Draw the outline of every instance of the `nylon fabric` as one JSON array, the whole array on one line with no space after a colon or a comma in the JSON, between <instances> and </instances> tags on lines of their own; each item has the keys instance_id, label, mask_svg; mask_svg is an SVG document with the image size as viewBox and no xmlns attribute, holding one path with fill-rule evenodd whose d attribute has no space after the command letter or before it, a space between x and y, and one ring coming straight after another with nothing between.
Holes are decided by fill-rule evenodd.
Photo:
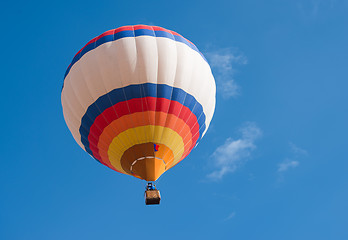
<instances>
[{"instance_id":1,"label":"nylon fabric","mask_svg":"<svg viewBox=\"0 0 348 240\"><path fill-rule=\"evenodd\" d=\"M134 114L124 116L114 121L104 129L102 134L100 135L98 144L97 149L98 147L98 156L101 161L108 165L110 162L108 158L108 154L107 152L110 145L113 140L108 133L110 128L117 126L123 125L123 128L118 127L118 132L114 133L117 135L129 128L126 124L129 120L129 118L134 118L137 122L137 126L147 126L146 122L141 118L141 113L132 113ZM157 126L160 126L172 129L173 131L178 132L178 130L182 125L184 129L185 128L189 135L191 135L190 127L181 119L176 118L178 117L172 114L168 114L168 119L174 119L172 122L177 119L177 120L179 123L175 125L171 125L164 122L158 124ZM188 153L193 147L195 143L192 138L179 134L183 140L184 144L184 154ZM132 145L131 141L124 140L127 146ZM155 112L156 115L166 115L166 113L159 112ZM164 142L162 135L159 142ZM154 138L152 142L156 142ZM121 121L124 124L120 124ZM165 144L168 145L168 143Z\"/></svg>"},{"instance_id":2,"label":"nylon fabric","mask_svg":"<svg viewBox=\"0 0 348 240\"><path fill-rule=\"evenodd\" d=\"M128 129L118 135L118 138L115 138L111 143L109 147L108 154L109 159L111 164L112 165L118 170L126 174L127 174L122 167L120 161L121 158L123 153L129 148L133 146L133 145L123 147L120 145L120 141L124 141L123 140L126 136L127 135L131 139L135 139L134 131L131 130L133 129ZM166 144L166 138L171 132L175 132L172 129L166 128L164 140L163 139L160 143L161 139L157 138L156 137L154 143L163 144L165 145L169 148L172 149L174 148L174 145L179 145L184 148L184 144L181 137L176 133L174 133L174 141L172 141L171 145L167 145ZM149 139L144 135L140 134L139 137L138 135L140 143L137 144L147 143L152 141L152 139ZM136 127L139 129L144 128L142 129L146 129L143 131L151 131L153 127L154 128L164 128L160 126L154 126L150 125L152 126L146 126ZM182 152L178 152L177 154L174 154L174 159L180 159L183 154L183 150ZM122 154L116 154L112 151L110 151L110 148L118 148ZM142 131L137 131L140 132Z\"/></svg>"},{"instance_id":3,"label":"nylon fabric","mask_svg":"<svg viewBox=\"0 0 348 240\"><path fill-rule=\"evenodd\" d=\"M88 42L73 58L65 73L61 96L64 118L76 142L94 158L104 165L116 171L144 179L156 179L165 171L174 166L188 155L206 133L214 113L216 89L215 81L208 63L196 46L178 33L156 26L137 25L118 28L106 32ZM165 168L156 160L159 156L167 161ZM135 166L131 164L137 159L144 159ZM133 166L139 176L133 174L131 168ZM157 154L153 144L161 149Z\"/></svg>"}]
</instances>

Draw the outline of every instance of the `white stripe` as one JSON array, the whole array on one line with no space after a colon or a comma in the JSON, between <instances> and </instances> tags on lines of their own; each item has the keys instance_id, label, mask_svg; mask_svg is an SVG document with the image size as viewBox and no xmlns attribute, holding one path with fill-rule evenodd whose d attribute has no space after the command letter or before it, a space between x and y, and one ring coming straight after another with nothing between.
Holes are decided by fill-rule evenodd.
<instances>
[{"instance_id":1,"label":"white stripe","mask_svg":"<svg viewBox=\"0 0 348 240\"><path fill-rule=\"evenodd\" d=\"M206 116L206 127L208 127L213 115L215 106L215 94L216 88L214 79L208 64L199 53L195 51L183 43L174 41L166 38L159 38L148 36L141 36L134 38L123 38L116 41L106 43L87 53L78 61L74 64L65 80L62 96L63 113L68 126L78 144L82 146L80 139L79 129L81 120L87 109L94 102L101 96L114 89L124 87L131 84L151 83L164 84L182 89L186 92L194 96L199 103L203 106L203 110Z\"/></svg>"}]
</instances>

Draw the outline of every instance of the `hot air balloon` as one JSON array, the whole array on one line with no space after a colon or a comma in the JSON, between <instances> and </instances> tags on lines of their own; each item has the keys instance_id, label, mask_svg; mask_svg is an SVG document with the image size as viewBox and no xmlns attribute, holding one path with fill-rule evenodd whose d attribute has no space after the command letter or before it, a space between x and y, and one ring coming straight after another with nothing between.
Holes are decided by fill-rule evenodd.
<instances>
[{"instance_id":1,"label":"hot air balloon","mask_svg":"<svg viewBox=\"0 0 348 240\"><path fill-rule=\"evenodd\" d=\"M177 33L157 26L136 25L117 28L106 32L88 42L74 57L65 74L61 97L63 112L66 123L75 140L85 151L102 164L118 172L139 178L149 182L146 194L148 204L159 203L159 193L154 186L151 182L156 181L161 175L184 159L199 142L204 135L208 128L215 109L216 88L215 81L208 63L202 54L193 43ZM151 191L157 191L157 195L151 198Z\"/></svg>"}]
</instances>

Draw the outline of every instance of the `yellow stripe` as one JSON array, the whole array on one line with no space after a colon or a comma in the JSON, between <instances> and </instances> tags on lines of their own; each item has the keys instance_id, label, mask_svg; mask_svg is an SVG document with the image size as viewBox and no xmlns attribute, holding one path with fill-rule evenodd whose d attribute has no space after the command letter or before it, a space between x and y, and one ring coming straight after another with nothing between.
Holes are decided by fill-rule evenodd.
<instances>
[{"instance_id":1,"label":"yellow stripe","mask_svg":"<svg viewBox=\"0 0 348 240\"><path fill-rule=\"evenodd\" d=\"M108 156L111 164L118 170L126 174L128 174L122 169L121 165L120 160L124 152L129 148L136 144L138 144L150 142L154 142L158 144L163 144L170 148L173 152L173 149L182 149L174 155L174 162L179 161L182 156L184 152L184 143L182 137L177 133L171 129L166 127L150 125L127 129L114 138L109 146L108 151ZM159 134L152 135L153 132L158 133L162 133L163 131L163 135ZM134 134L137 133L137 135Z\"/></svg>"}]
</instances>

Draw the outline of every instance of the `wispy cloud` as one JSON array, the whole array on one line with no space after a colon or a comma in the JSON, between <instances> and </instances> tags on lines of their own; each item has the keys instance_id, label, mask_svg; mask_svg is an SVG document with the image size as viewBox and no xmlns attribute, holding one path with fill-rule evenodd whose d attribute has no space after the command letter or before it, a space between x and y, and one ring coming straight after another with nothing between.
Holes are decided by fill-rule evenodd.
<instances>
[{"instance_id":1,"label":"wispy cloud","mask_svg":"<svg viewBox=\"0 0 348 240\"><path fill-rule=\"evenodd\" d=\"M236 71L235 65L245 65L248 61L246 57L241 53L237 53L230 48L226 48L224 49L216 50L212 51L208 51L205 55L206 55L211 66L212 67L217 84L218 92L220 92L225 99L238 96L240 93L240 87L236 82L234 78L234 74Z\"/></svg>"},{"instance_id":2,"label":"wispy cloud","mask_svg":"<svg viewBox=\"0 0 348 240\"><path fill-rule=\"evenodd\" d=\"M211 156L214 162L216 170L207 175L208 179L215 181L220 180L228 173L234 172L245 160L249 158L251 153L256 147L255 142L262 134L261 130L256 124L251 122L247 122L239 130L242 136L238 139L227 138L224 144L218 147Z\"/></svg>"},{"instance_id":3,"label":"wispy cloud","mask_svg":"<svg viewBox=\"0 0 348 240\"><path fill-rule=\"evenodd\" d=\"M301 0L297 2L297 6L298 10L300 13L302 18L306 21L313 21L317 19L320 15L330 10L331 9L338 7L342 8L346 8L348 6L346 0L309 0L305 1Z\"/></svg>"},{"instance_id":4,"label":"wispy cloud","mask_svg":"<svg viewBox=\"0 0 348 240\"><path fill-rule=\"evenodd\" d=\"M230 213L224 220L225 221L227 221L235 217L236 213L234 211Z\"/></svg>"},{"instance_id":5,"label":"wispy cloud","mask_svg":"<svg viewBox=\"0 0 348 240\"><path fill-rule=\"evenodd\" d=\"M280 172L284 172L291 168L295 168L299 165L299 161L295 160L285 159L284 161L279 164L278 165L278 170L276 171Z\"/></svg>"},{"instance_id":6,"label":"wispy cloud","mask_svg":"<svg viewBox=\"0 0 348 240\"><path fill-rule=\"evenodd\" d=\"M292 154L291 158L286 158L281 162L278 164L277 171L280 175L280 179L282 179L282 177L281 175L285 172L291 169L293 169L299 166L301 157L309 155L307 154L309 153L305 150L299 147L293 143L291 142L289 142L289 146Z\"/></svg>"},{"instance_id":7,"label":"wispy cloud","mask_svg":"<svg viewBox=\"0 0 348 240\"><path fill-rule=\"evenodd\" d=\"M305 150L295 145L294 143L290 142L289 145L292 151L295 155L308 155L308 152Z\"/></svg>"}]
</instances>

